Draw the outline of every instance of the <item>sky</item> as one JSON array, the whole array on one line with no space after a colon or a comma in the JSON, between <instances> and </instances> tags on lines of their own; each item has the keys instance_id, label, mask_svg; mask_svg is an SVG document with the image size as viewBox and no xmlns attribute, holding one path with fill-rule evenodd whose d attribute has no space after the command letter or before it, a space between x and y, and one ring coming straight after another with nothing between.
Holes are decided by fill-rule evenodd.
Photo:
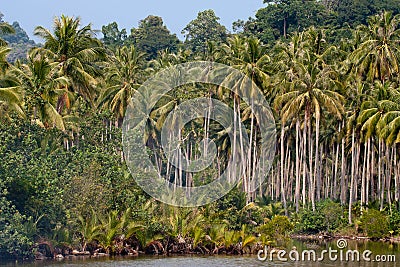
<instances>
[{"instance_id":1,"label":"sky","mask_svg":"<svg viewBox=\"0 0 400 267\"><path fill-rule=\"evenodd\" d=\"M34 28L39 25L51 29L54 17L63 14L70 16L80 16L83 26L92 23L92 29L101 30L102 26L114 21L118 23L120 29L126 28L129 34L131 27L137 27L139 20L143 19L149 15L156 15L162 17L165 24L172 33L176 33L180 39L184 39L180 31L192 20L196 18L198 12L208 9L213 9L218 17L220 17L220 23L226 26L228 30L232 31L232 23L239 19L246 20L250 17L254 17L257 10L264 6L263 0L169 0L165 1L161 0L144 0L140 1L134 0L60 0L1 0L0 7L0 11L4 16L4 20L10 23L18 21L23 29L27 32L30 37L36 41L42 41L33 35Z\"/></svg>"}]
</instances>

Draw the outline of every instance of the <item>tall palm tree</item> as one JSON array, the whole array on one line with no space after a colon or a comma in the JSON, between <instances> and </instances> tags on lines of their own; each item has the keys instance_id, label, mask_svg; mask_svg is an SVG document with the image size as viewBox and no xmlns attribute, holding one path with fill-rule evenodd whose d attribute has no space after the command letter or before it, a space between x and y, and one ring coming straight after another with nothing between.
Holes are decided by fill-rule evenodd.
<instances>
[{"instance_id":1,"label":"tall palm tree","mask_svg":"<svg viewBox=\"0 0 400 267\"><path fill-rule=\"evenodd\" d=\"M238 133L240 154L247 157L242 160L244 174L243 181L243 185L245 192L254 194L248 196L248 201L251 197L255 198L255 189L258 182L255 179L255 160L257 153L257 126L254 114L252 114L252 109L259 103L259 99L255 98L257 92L255 87L251 86L250 91L246 86L249 79L262 90L266 93L270 80L267 68L270 58L266 52L266 47L262 45L259 40L251 38L247 39L236 36L229 39L227 44L222 46L221 50L226 54L225 62L238 70L245 75L240 78L234 76L228 75L227 82L234 82L236 92L232 92L230 97L233 101L234 109L234 123L233 136L234 150L236 149L236 137ZM243 147L243 140L242 131L238 130L237 124L245 121L248 120L250 127L250 135L249 144L251 145L246 148ZM238 95L244 96L249 105L244 105ZM238 151L232 151L234 158Z\"/></svg>"},{"instance_id":2,"label":"tall palm tree","mask_svg":"<svg viewBox=\"0 0 400 267\"><path fill-rule=\"evenodd\" d=\"M74 18L63 15L54 19L54 33L49 30L41 26L36 27L34 34L44 39L44 47L39 49L42 53L46 54L49 58L58 63L60 73L70 79L71 83L69 90L74 92L83 97L85 100L94 104L94 88L97 82L95 78L99 73L99 68L98 63L105 58L105 50L99 40L95 38L95 33L91 28L90 24L80 28L80 18Z\"/></svg>"},{"instance_id":3,"label":"tall palm tree","mask_svg":"<svg viewBox=\"0 0 400 267\"><path fill-rule=\"evenodd\" d=\"M344 111L343 103L344 99L342 95L336 91L339 84L337 78L337 74L333 67L327 64L323 59L334 49L330 48L323 49L323 32L312 28L305 33L308 35L306 41L303 45L303 51L300 59L293 62L292 71L288 74L291 75L290 87L290 91L283 94L277 97L275 105L278 107L282 105L281 116L283 123L291 119L304 112L304 144L306 143L306 129L308 129L309 157L309 173L311 185L311 201L314 210L315 208L314 198L315 196L315 185L316 177L319 161L319 142L320 124L322 112L325 110L340 119ZM312 116L315 116L315 168L312 163L313 147L311 137ZM308 150L304 146L303 150ZM311 171L314 167L314 173Z\"/></svg>"}]
</instances>

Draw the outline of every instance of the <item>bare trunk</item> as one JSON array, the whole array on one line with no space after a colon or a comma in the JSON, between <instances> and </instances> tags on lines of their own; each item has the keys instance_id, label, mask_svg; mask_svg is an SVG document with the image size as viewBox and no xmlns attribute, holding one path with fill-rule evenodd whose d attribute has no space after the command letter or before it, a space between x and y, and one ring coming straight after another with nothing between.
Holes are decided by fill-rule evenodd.
<instances>
[{"instance_id":1,"label":"bare trunk","mask_svg":"<svg viewBox=\"0 0 400 267\"><path fill-rule=\"evenodd\" d=\"M354 182L355 157L355 146L354 142L355 136L355 131L353 127L352 134L352 143L351 148L352 156L351 173L351 177L350 190L349 199L348 214L348 218L349 224L352 224L352 204L353 200Z\"/></svg>"},{"instance_id":2,"label":"bare trunk","mask_svg":"<svg viewBox=\"0 0 400 267\"><path fill-rule=\"evenodd\" d=\"M299 210L300 192L300 171L299 173L300 165L299 145L299 133L300 123L298 119L296 122L296 165L296 179L295 192L295 196L296 212L300 211Z\"/></svg>"}]
</instances>

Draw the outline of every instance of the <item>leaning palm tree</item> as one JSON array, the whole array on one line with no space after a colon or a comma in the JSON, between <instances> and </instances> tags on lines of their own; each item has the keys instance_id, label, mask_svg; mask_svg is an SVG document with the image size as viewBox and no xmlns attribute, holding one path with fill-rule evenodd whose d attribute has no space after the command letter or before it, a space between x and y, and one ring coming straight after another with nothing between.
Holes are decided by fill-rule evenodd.
<instances>
[{"instance_id":1,"label":"leaning palm tree","mask_svg":"<svg viewBox=\"0 0 400 267\"><path fill-rule=\"evenodd\" d=\"M95 78L99 73L99 68L98 63L104 59L105 55L105 50L99 40L95 38L95 33L91 28L91 24L80 28L80 18L75 18L62 15L54 19L54 33L49 30L41 26L36 27L34 34L44 39L44 47L39 49L42 53L46 54L49 58L58 63L60 73L70 79L71 83L69 90L75 92L89 102L94 103L94 89L97 82Z\"/></svg>"}]
</instances>

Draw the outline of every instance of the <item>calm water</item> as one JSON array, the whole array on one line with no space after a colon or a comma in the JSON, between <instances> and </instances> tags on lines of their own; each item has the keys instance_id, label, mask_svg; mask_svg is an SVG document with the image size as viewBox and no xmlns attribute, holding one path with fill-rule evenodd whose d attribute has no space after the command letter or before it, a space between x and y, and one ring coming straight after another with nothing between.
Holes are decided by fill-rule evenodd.
<instances>
[{"instance_id":1,"label":"calm water","mask_svg":"<svg viewBox=\"0 0 400 267\"><path fill-rule=\"evenodd\" d=\"M287 262L282 262L276 259L273 262L269 261L262 261L258 260L256 255L250 256L185 256L163 257L142 257L90 258L82 258L66 259L58 261L51 260L45 261L38 261L31 263L0 263L0 266L14 266L31 267L35 266L40 267L44 266L61 267L74 267L81 266L94 267L135 266L156 266L175 267L179 266L192 267L202 267L231 266L235 267L244 266L248 267L259 266L273 266L277 267L292 266L320 267L337 266L365 266L367 267L400 266L400 245L380 242L362 241L348 241L347 247L342 250L345 252L349 249L359 251L361 256L365 250L373 251L369 257L373 260L369 263L362 260L359 262L346 261L343 255L343 261L331 261L326 254L325 260L321 262L306 261L292 262L286 254ZM300 255L303 250L315 250L318 258L322 250L331 248L339 251L337 245L336 241L325 242L321 241L308 242L294 241L289 244L285 250L289 253L295 246ZM396 262L375 262L375 255L394 255Z\"/></svg>"}]
</instances>

